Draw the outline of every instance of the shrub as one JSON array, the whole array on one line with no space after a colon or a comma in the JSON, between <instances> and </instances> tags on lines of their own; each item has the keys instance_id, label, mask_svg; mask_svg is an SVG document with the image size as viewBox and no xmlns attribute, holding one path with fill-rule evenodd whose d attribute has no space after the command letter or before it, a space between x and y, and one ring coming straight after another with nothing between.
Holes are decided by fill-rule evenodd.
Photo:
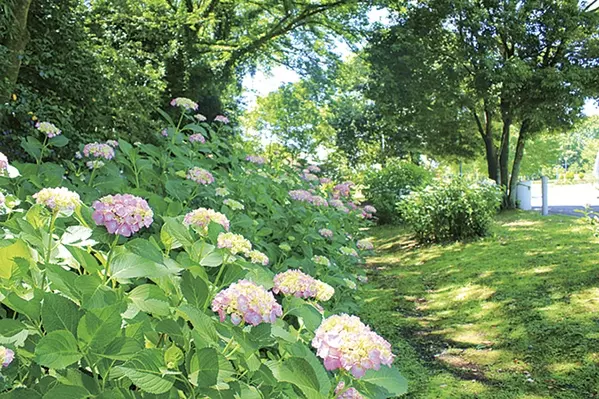
<instances>
[{"instance_id":1,"label":"shrub","mask_svg":"<svg viewBox=\"0 0 599 399\"><path fill-rule=\"evenodd\" d=\"M402 161L398 159L392 159L383 169L369 172L365 178L365 187L364 194L366 198L377 210L377 215L379 223L390 223L400 221L400 216L396 204L406 195L427 185L432 180L432 174L425 169L416 165Z\"/></svg>"},{"instance_id":2,"label":"shrub","mask_svg":"<svg viewBox=\"0 0 599 399\"><path fill-rule=\"evenodd\" d=\"M222 117L212 123L192 116L183 102L177 124L165 114L169 126L163 134L155 132L157 145L124 141L78 145L82 153L59 164L44 162L52 148L66 145L69 136L48 125L22 144L37 163L16 163L0 155L0 259L0 392L9 392L7 397L94 398L329 398L353 388L373 398L395 397L405 392L405 381L392 365L391 345L350 314L358 308L354 290L365 274L360 265L369 245L357 244L361 228L368 223L361 208L350 206L350 183L342 186L348 190L334 192L335 185L303 180L300 171L287 166L276 166L241 150L244 145ZM328 332L346 324L352 329L335 341ZM344 205L338 208L328 204L333 198ZM303 193L297 201L289 195L292 191ZM189 140L199 133L206 140ZM341 345L338 350L328 350L328 345Z\"/></svg>"},{"instance_id":3,"label":"shrub","mask_svg":"<svg viewBox=\"0 0 599 399\"><path fill-rule=\"evenodd\" d=\"M501 203L502 194L500 189L494 182L486 181L479 183L472 183L460 178L457 178L449 182L436 182L421 191L410 193L399 205L403 219L421 242L438 242L450 240L461 240L485 235L491 222Z\"/></svg>"}]
</instances>

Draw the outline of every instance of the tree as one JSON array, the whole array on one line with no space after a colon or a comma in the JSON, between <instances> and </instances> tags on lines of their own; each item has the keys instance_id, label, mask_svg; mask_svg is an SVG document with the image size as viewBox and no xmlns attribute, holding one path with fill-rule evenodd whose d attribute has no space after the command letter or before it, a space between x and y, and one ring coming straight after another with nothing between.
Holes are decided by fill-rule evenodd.
<instances>
[{"instance_id":1,"label":"tree","mask_svg":"<svg viewBox=\"0 0 599 399\"><path fill-rule=\"evenodd\" d=\"M526 141L539 132L549 129L554 130L569 126L580 116L585 97L599 96L597 53L598 13L591 11L591 4L579 4L577 0L543 2L534 0L522 2L503 0L461 1L429 0L408 6L405 12L399 14L397 24L374 35L369 51L372 68L370 95L382 109L389 113L395 111L398 124L422 136L427 144L450 137L450 150L459 149L462 138L467 144L475 131L484 145L489 177L505 187L507 206L515 205L515 192ZM518 136L514 154L510 156L510 139L512 135Z\"/></svg>"}]
</instances>

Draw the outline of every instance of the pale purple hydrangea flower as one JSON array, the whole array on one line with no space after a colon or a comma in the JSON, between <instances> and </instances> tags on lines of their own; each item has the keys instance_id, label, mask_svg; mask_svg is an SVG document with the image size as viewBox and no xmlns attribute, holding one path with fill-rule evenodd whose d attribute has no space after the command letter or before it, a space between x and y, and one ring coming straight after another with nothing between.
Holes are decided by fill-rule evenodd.
<instances>
[{"instance_id":1,"label":"pale purple hydrangea flower","mask_svg":"<svg viewBox=\"0 0 599 399\"><path fill-rule=\"evenodd\" d=\"M317 349L317 355L323 359L325 368L329 370L343 369L350 372L356 378L361 378L368 369L379 370L381 365L391 366L395 357L392 352L390 343L374 332L357 317L344 314L331 316L324 320L315 332L315 336L312 342L312 346Z\"/></svg>"},{"instance_id":2,"label":"pale purple hydrangea flower","mask_svg":"<svg viewBox=\"0 0 599 399\"><path fill-rule=\"evenodd\" d=\"M260 156L252 155L247 155L245 160L255 164L262 165L266 162L265 158L264 158Z\"/></svg>"},{"instance_id":3,"label":"pale purple hydrangea flower","mask_svg":"<svg viewBox=\"0 0 599 399\"><path fill-rule=\"evenodd\" d=\"M53 124L49 122L38 122L35 126L38 130L44 134L49 138L52 138L57 136L61 134L63 132L59 129Z\"/></svg>"},{"instance_id":4,"label":"pale purple hydrangea flower","mask_svg":"<svg viewBox=\"0 0 599 399\"><path fill-rule=\"evenodd\" d=\"M336 208L344 207L344 203L340 200L338 199L334 199L329 201L329 205Z\"/></svg>"},{"instance_id":5,"label":"pale purple hydrangea flower","mask_svg":"<svg viewBox=\"0 0 599 399\"><path fill-rule=\"evenodd\" d=\"M194 115L194 118L200 122L203 122L207 120L206 116L204 116L204 115L199 113Z\"/></svg>"},{"instance_id":6,"label":"pale purple hydrangea flower","mask_svg":"<svg viewBox=\"0 0 599 399\"><path fill-rule=\"evenodd\" d=\"M188 138L190 143L194 143L198 142L203 144L206 141L203 135L199 133L197 133L189 136L189 138Z\"/></svg>"},{"instance_id":7,"label":"pale purple hydrangea flower","mask_svg":"<svg viewBox=\"0 0 599 399\"><path fill-rule=\"evenodd\" d=\"M320 173L321 171L321 170L318 166L314 165L310 165L306 168L308 172L313 173Z\"/></svg>"},{"instance_id":8,"label":"pale purple hydrangea flower","mask_svg":"<svg viewBox=\"0 0 599 399\"><path fill-rule=\"evenodd\" d=\"M363 240L359 240L356 245L358 249L365 250L373 250L374 248L373 244L369 241L364 239Z\"/></svg>"},{"instance_id":9,"label":"pale purple hydrangea flower","mask_svg":"<svg viewBox=\"0 0 599 399\"><path fill-rule=\"evenodd\" d=\"M153 221L153 212L145 199L128 194L117 194L103 197L93 203L93 207L94 211L92 217L97 225L102 225L106 227L108 233L121 235L125 237L129 237L133 234L137 232L143 227L149 227Z\"/></svg>"},{"instance_id":10,"label":"pale purple hydrangea flower","mask_svg":"<svg viewBox=\"0 0 599 399\"><path fill-rule=\"evenodd\" d=\"M168 137L169 135L168 130L169 129L165 128L161 131L161 135L164 137Z\"/></svg>"},{"instance_id":11,"label":"pale purple hydrangea flower","mask_svg":"<svg viewBox=\"0 0 599 399\"><path fill-rule=\"evenodd\" d=\"M328 203L326 199L320 196L314 195L312 195L309 201L312 205L317 206L324 206L324 207L328 206Z\"/></svg>"},{"instance_id":12,"label":"pale purple hydrangea flower","mask_svg":"<svg viewBox=\"0 0 599 399\"><path fill-rule=\"evenodd\" d=\"M200 208L186 214L184 218L183 223L188 226L192 225L200 229L202 234L207 234L210 222L216 223L221 225L224 229L228 231L230 226L230 223L227 217L223 214L207 208Z\"/></svg>"},{"instance_id":13,"label":"pale purple hydrangea flower","mask_svg":"<svg viewBox=\"0 0 599 399\"><path fill-rule=\"evenodd\" d=\"M302 272L298 270L288 270L288 271L275 275L273 280L274 284L272 291L276 294L281 293L285 295L292 295L301 298L314 298L320 301L327 301L333 296L335 291L333 287Z\"/></svg>"},{"instance_id":14,"label":"pale purple hydrangea flower","mask_svg":"<svg viewBox=\"0 0 599 399\"><path fill-rule=\"evenodd\" d=\"M217 115L214 119L214 121L223 123L224 124L228 124L230 122L228 118L226 116L222 115Z\"/></svg>"},{"instance_id":15,"label":"pale purple hydrangea flower","mask_svg":"<svg viewBox=\"0 0 599 399\"><path fill-rule=\"evenodd\" d=\"M377 212L377 211L375 207L370 205L366 205L363 209L365 212L373 214Z\"/></svg>"},{"instance_id":16,"label":"pale purple hydrangea flower","mask_svg":"<svg viewBox=\"0 0 599 399\"><path fill-rule=\"evenodd\" d=\"M347 204L347 206L352 210L356 210L360 208L354 203L355 202L350 201Z\"/></svg>"},{"instance_id":17,"label":"pale purple hydrangea flower","mask_svg":"<svg viewBox=\"0 0 599 399\"><path fill-rule=\"evenodd\" d=\"M332 230L324 228L322 229L320 229L319 232L320 235L325 238L332 238L334 234Z\"/></svg>"},{"instance_id":18,"label":"pale purple hydrangea flower","mask_svg":"<svg viewBox=\"0 0 599 399\"><path fill-rule=\"evenodd\" d=\"M293 191L289 191L289 193L290 197L294 200L305 202L309 202L312 197L311 193L305 190L291 190Z\"/></svg>"},{"instance_id":19,"label":"pale purple hydrangea flower","mask_svg":"<svg viewBox=\"0 0 599 399\"><path fill-rule=\"evenodd\" d=\"M231 321L235 326L243 322L255 326L264 323L274 323L278 317L282 316L282 309L281 305L277 303L272 293L266 290L265 288L247 280L240 280L224 290L219 292L212 301L212 310L218 313L221 322L224 322L228 313L231 317Z\"/></svg>"},{"instance_id":20,"label":"pale purple hydrangea flower","mask_svg":"<svg viewBox=\"0 0 599 399\"><path fill-rule=\"evenodd\" d=\"M304 172L301 176L301 178L305 180L310 182L319 181L319 177L314 174L304 171Z\"/></svg>"},{"instance_id":21,"label":"pale purple hydrangea flower","mask_svg":"<svg viewBox=\"0 0 599 399\"><path fill-rule=\"evenodd\" d=\"M5 196L1 191L0 193L0 208L5 206L6 200Z\"/></svg>"},{"instance_id":22,"label":"pale purple hydrangea flower","mask_svg":"<svg viewBox=\"0 0 599 399\"><path fill-rule=\"evenodd\" d=\"M333 196L336 198L345 197L349 197L351 188L354 186L354 182L348 181L334 186L333 191Z\"/></svg>"},{"instance_id":23,"label":"pale purple hydrangea flower","mask_svg":"<svg viewBox=\"0 0 599 399\"><path fill-rule=\"evenodd\" d=\"M78 150L75 154L75 158L78 159L82 159L83 157L82 153L79 151Z\"/></svg>"},{"instance_id":24,"label":"pale purple hydrangea flower","mask_svg":"<svg viewBox=\"0 0 599 399\"><path fill-rule=\"evenodd\" d=\"M70 191L64 187L59 187L55 188L45 188L41 190L33 196L37 204L45 205L46 206L55 212L60 215L67 216L71 215L81 203L79 195L77 193Z\"/></svg>"},{"instance_id":25,"label":"pale purple hydrangea flower","mask_svg":"<svg viewBox=\"0 0 599 399\"><path fill-rule=\"evenodd\" d=\"M105 143L114 148L120 147L119 146L119 145L118 141L114 140L109 140Z\"/></svg>"},{"instance_id":26,"label":"pale purple hydrangea flower","mask_svg":"<svg viewBox=\"0 0 599 399\"><path fill-rule=\"evenodd\" d=\"M114 158L115 154L114 148L107 144L99 143L95 142L91 143L85 145L83 151L84 156L88 157L103 158L107 160L110 160Z\"/></svg>"},{"instance_id":27,"label":"pale purple hydrangea flower","mask_svg":"<svg viewBox=\"0 0 599 399\"><path fill-rule=\"evenodd\" d=\"M103 161L99 160L92 160L94 161L90 161L86 162L86 166L91 170L100 168L104 166L105 164Z\"/></svg>"},{"instance_id":28,"label":"pale purple hydrangea flower","mask_svg":"<svg viewBox=\"0 0 599 399\"><path fill-rule=\"evenodd\" d=\"M186 178L195 182L199 184L206 185L213 183L215 181L213 175L208 171L204 169L198 167L194 167L188 171Z\"/></svg>"},{"instance_id":29,"label":"pale purple hydrangea flower","mask_svg":"<svg viewBox=\"0 0 599 399\"><path fill-rule=\"evenodd\" d=\"M1 363L4 368L9 366L11 364L14 359L15 354L14 351L3 346L0 346L0 359Z\"/></svg>"},{"instance_id":30,"label":"pale purple hydrangea flower","mask_svg":"<svg viewBox=\"0 0 599 399\"><path fill-rule=\"evenodd\" d=\"M171 100L170 105L173 106L177 107L182 108L189 111L192 110L196 111L199 107L198 104L191 100L187 98L182 97L178 97Z\"/></svg>"},{"instance_id":31,"label":"pale purple hydrangea flower","mask_svg":"<svg viewBox=\"0 0 599 399\"><path fill-rule=\"evenodd\" d=\"M320 178L319 181L322 184L327 184L332 182L333 181L329 178L323 177L324 178Z\"/></svg>"}]
</instances>

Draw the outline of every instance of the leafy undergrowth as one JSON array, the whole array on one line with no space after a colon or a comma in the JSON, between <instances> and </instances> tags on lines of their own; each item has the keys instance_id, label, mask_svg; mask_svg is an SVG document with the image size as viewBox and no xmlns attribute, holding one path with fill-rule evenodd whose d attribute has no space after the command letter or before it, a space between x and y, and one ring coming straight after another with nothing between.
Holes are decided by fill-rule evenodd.
<instances>
[{"instance_id":1,"label":"leafy undergrowth","mask_svg":"<svg viewBox=\"0 0 599 399\"><path fill-rule=\"evenodd\" d=\"M599 398L599 281L598 242L579 220L565 216L547 217L525 212L511 212L500 215L490 237L473 242L419 247L401 228L380 227L372 230L377 255L368 260L370 283L366 286L362 317L393 343L398 358L396 364L410 382L408 398L513 398L530 399L553 398Z\"/></svg>"}]
</instances>

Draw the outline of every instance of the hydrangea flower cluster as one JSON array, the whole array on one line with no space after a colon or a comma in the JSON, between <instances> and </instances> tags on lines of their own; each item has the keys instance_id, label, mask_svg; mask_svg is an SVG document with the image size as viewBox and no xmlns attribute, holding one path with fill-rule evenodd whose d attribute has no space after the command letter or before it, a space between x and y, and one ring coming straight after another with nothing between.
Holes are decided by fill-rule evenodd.
<instances>
[{"instance_id":1,"label":"hydrangea flower cluster","mask_svg":"<svg viewBox=\"0 0 599 399\"><path fill-rule=\"evenodd\" d=\"M331 264L329 259L323 256L317 255L316 255L312 257L312 261L317 264L324 266L329 267Z\"/></svg>"},{"instance_id":2,"label":"hydrangea flower cluster","mask_svg":"<svg viewBox=\"0 0 599 399\"><path fill-rule=\"evenodd\" d=\"M345 388L345 383L341 380L335 389L336 399L365 399L356 389L351 387L346 389Z\"/></svg>"},{"instance_id":3,"label":"hydrangea flower cluster","mask_svg":"<svg viewBox=\"0 0 599 399\"><path fill-rule=\"evenodd\" d=\"M354 281L347 278L345 278L343 279L349 289L356 290L357 288L357 286L355 282Z\"/></svg>"},{"instance_id":4,"label":"hydrangea flower cluster","mask_svg":"<svg viewBox=\"0 0 599 399\"><path fill-rule=\"evenodd\" d=\"M214 121L224 123L222 124L227 124L229 123L229 119L226 116L222 115L217 115L214 119Z\"/></svg>"},{"instance_id":5,"label":"hydrangea flower cluster","mask_svg":"<svg viewBox=\"0 0 599 399\"><path fill-rule=\"evenodd\" d=\"M4 154L0 152L0 176L3 176L7 174L8 170L9 162L8 164L8 159Z\"/></svg>"},{"instance_id":6,"label":"hydrangea flower cluster","mask_svg":"<svg viewBox=\"0 0 599 399\"><path fill-rule=\"evenodd\" d=\"M153 212L146 201L142 198L128 194L117 194L103 197L93 203L93 207L94 211L92 217L97 225L104 225L110 234L116 234L128 237L137 232L143 227L149 227L153 221Z\"/></svg>"},{"instance_id":7,"label":"hydrangea flower cluster","mask_svg":"<svg viewBox=\"0 0 599 399\"><path fill-rule=\"evenodd\" d=\"M312 194L308 191L304 190L290 190L289 193L290 197L294 200L305 202L309 202L312 198Z\"/></svg>"},{"instance_id":8,"label":"hydrangea flower cluster","mask_svg":"<svg viewBox=\"0 0 599 399\"><path fill-rule=\"evenodd\" d=\"M202 114L199 113L194 115L194 118L200 122L203 122L207 120L206 116L205 116Z\"/></svg>"},{"instance_id":9,"label":"hydrangea flower cluster","mask_svg":"<svg viewBox=\"0 0 599 399\"><path fill-rule=\"evenodd\" d=\"M8 367L14 359L14 355L15 355L14 351L3 346L0 346L0 360L2 367Z\"/></svg>"},{"instance_id":10,"label":"hydrangea flower cluster","mask_svg":"<svg viewBox=\"0 0 599 399\"><path fill-rule=\"evenodd\" d=\"M319 179L320 184L327 184L332 182L332 179L324 177L323 177Z\"/></svg>"},{"instance_id":11,"label":"hydrangea flower cluster","mask_svg":"<svg viewBox=\"0 0 599 399\"><path fill-rule=\"evenodd\" d=\"M328 206L328 203L326 199L320 196L314 195L313 194L309 200L310 203L315 206Z\"/></svg>"},{"instance_id":12,"label":"hydrangea flower cluster","mask_svg":"<svg viewBox=\"0 0 599 399\"><path fill-rule=\"evenodd\" d=\"M320 229L319 232L320 235L325 238L332 238L334 234L332 230L324 228L322 229Z\"/></svg>"},{"instance_id":13,"label":"hydrangea flower cluster","mask_svg":"<svg viewBox=\"0 0 599 399\"><path fill-rule=\"evenodd\" d=\"M77 207L79 206L81 202L78 194L70 191L64 187L59 187L55 188L45 188L41 190L33 196L37 204L41 204L46 206L58 214L67 216L72 214Z\"/></svg>"},{"instance_id":14,"label":"hydrangea flower cluster","mask_svg":"<svg viewBox=\"0 0 599 399\"><path fill-rule=\"evenodd\" d=\"M0 208L4 207L6 200L5 196L1 191L0 193Z\"/></svg>"},{"instance_id":15,"label":"hydrangea flower cluster","mask_svg":"<svg viewBox=\"0 0 599 399\"><path fill-rule=\"evenodd\" d=\"M363 250L373 250L374 248L373 244L369 241L364 239L360 240L358 240L356 244L357 248Z\"/></svg>"},{"instance_id":16,"label":"hydrangea flower cluster","mask_svg":"<svg viewBox=\"0 0 599 399\"><path fill-rule=\"evenodd\" d=\"M367 205L363 208L364 212L365 212L373 214L377 212L376 208L375 207L370 205Z\"/></svg>"},{"instance_id":17,"label":"hydrangea flower cluster","mask_svg":"<svg viewBox=\"0 0 599 399\"><path fill-rule=\"evenodd\" d=\"M354 202L350 201L347 204L347 205L350 209L355 210L359 209L359 208Z\"/></svg>"},{"instance_id":18,"label":"hydrangea flower cluster","mask_svg":"<svg viewBox=\"0 0 599 399\"><path fill-rule=\"evenodd\" d=\"M223 187L218 187L220 188L216 188L215 193L217 196L221 197L225 197L230 194L230 193L227 188Z\"/></svg>"},{"instance_id":19,"label":"hydrangea flower cluster","mask_svg":"<svg viewBox=\"0 0 599 399\"><path fill-rule=\"evenodd\" d=\"M164 137L168 137L169 136L168 131L168 130L169 129L165 128L161 131L161 135Z\"/></svg>"},{"instance_id":20,"label":"hydrangea flower cluster","mask_svg":"<svg viewBox=\"0 0 599 399\"><path fill-rule=\"evenodd\" d=\"M274 283L273 292L277 294L281 293L285 295L293 295L300 298L315 298L320 301L327 301L333 296L335 291L333 287L304 273L299 270L289 270L275 275L273 281Z\"/></svg>"},{"instance_id":21,"label":"hydrangea flower cluster","mask_svg":"<svg viewBox=\"0 0 599 399\"><path fill-rule=\"evenodd\" d=\"M188 171L186 178L195 182L199 184L206 185L210 184L214 182L214 178L212 174L208 171L204 169L198 167L194 167Z\"/></svg>"},{"instance_id":22,"label":"hydrangea flower cluster","mask_svg":"<svg viewBox=\"0 0 599 399\"><path fill-rule=\"evenodd\" d=\"M118 141L114 140L107 140L106 144L107 144L112 147L115 148L119 147L119 145Z\"/></svg>"},{"instance_id":23,"label":"hydrangea flower cluster","mask_svg":"<svg viewBox=\"0 0 599 399\"><path fill-rule=\"evenodd\" d=\"M242 210L245 208L243 204L238 201L231 199L225 199L223 202L224 205L226 205L233 210Z\"/></svg>"},{"instance_id":24,"label":"hydrangea flower cluster","mask_svg":"<svg viewBox=\"0 0 599 399\"><path fill-rule=\"evenodd\" d=\"M344 255L352 256L353 257L357 257L359 256L356 250L352 248L348 247L342 247L338 250Z\"/></svg>"},{"instance_id":25,"label":"hydrangea flower cluster","mask_svg":"<svg viewBox=\"0 0 599 399\"><path fill-rule=\"evenodd\" d=\"M212 301L212 310L218 313L222 323L226 319L226 315L230 314L232 323L237 325L243 322L256 326L263 322L268 323L274 323L278 317L282 316L282 309L281 305L277 303L272 293L266 290L265 288L247 280L241 280L233 284L226 289L219 292Z\"/></svg>"},{"instance_id":26,"label":"hydrangea flower cluster","mask_svg":"<svg viewBox=\"0 0 599 399\"><path fill-rule=\"evenodd\" d=\"M187 98L182 97L178 97L171 100L170 104L173 106L185 109L186 110L196 110L199 108L198 104L191 100Z\"/></svg>"},{"instance_id":27,"label":"hydrangea flower cluster","mask_svg":"<svg viewBox=\"0 0 599 399\"><path fill-rule=\"evenodd\" d=\"M49 138L52 138L57 136L61 134L63 132L59 129L53 124L49 122L38 122L35 126L38 130L44 134Z\"/></svg>"},{"instance_id":28,"label":"hydrangea flower cluster","mask_svg":"<svg viewBox=\"0 0 599 399\"><path fill-rule=\"evenodd\" d=\"M344 207L345 206L343 202L341 200L337 199L333 199L329 201L329 205L336 208Z\"/></svg>"},{"instance_id":29,"label":"hydrangea flower cluster","mask_svg":"<svg viewBox=\"0 0 599 399\"><path fill-rule=\"evenodd\" d=\"M366 276L358 275L357 278L359 282L363 283L367 283L368 281L368 277Z\"/></svg>"},{"instance_id":30,"label":"hydrangea flower cluster","mask_svg":"<svg viewBox=\"0 0 599 399\"><path fill-rule=\"evenodd\" d=\"M251 242L246 239L241 235L232 233L220 233L217 239L217 247L222 249L223 248L227 248L234 255L239 254L237 253L247 254L251 251L252 247Z\"/></svg>"},{"instance_id":31,"label":"hydrangea flower cluster","mask_svg":"<svg viewBox=\"0 0 599 399\"><path fill-rule=\"evenodd\" d=\"M374 332L357 317L344 314L340 315L334 315L324 320L315 332L315 336L311 345L317 349L317 355L324 359L324 365L327 370L346 369L356 378L362 377L368 369L379 370L381 365L391 366L394 359L390 344Z\"/></svg>"},{"instance_id":32,"label":"hydrangea flower cluster","mask_svg":"<svg viewBox=\"0 0 599 399\"><path fill-rule=\"evenodd\" d=\"M319 181L319 177L314 174L304 171L304 172L301 176L301 178L307 181Z\"/></svg>"},{"instance_id":33,"label":"hydrangea flower cluster","mask_svg":"<svg viewBox=\"0 0 599 399\"><path fill-rule=\"evenodd\" d=\"M335 185L333 189L333 194L334 198L347 197L351 196L350 195L351 187L353 187L354 183L350 181L348 181L343 183Z\"/></svg>"},{"instance_id":34,"label":"hydrangea flower cluster","mask_svg":"<svg viewBox=\"0 0 599 399\"><path fill-rule=\"evenodd\" d=\"M90 169L97 169L102 167L106 164L101 160L94 160L86 162L86 166Z\"/></svg>"},{"instance_id":35,"label":"hydrangea flower cluster","mask_svg":"<svg viewBox=\"0 0 599 399\"><path fill-rule=\"evenodd\" d=\"M189 138L188 138L190 143L194 143L198 142L204 144L206 141L203 135L199 133L197 133L189 136Z\"/></svg>"},{"instance_id":36,"label":"hydrangea flower cluster","mask_svg":"<svg viewBox=\"0 0 599 399\"><path fill-rule=\"evenodd\" d=\"M228 231L230 226L230 223L227 217L223 214L207 208L199 208L186 214L184 218L183 223L188 226L192 225L200 229L203 234L207 234L210 222L216 223L221 225L224 229Z\"/></svg>"},{"instance_id":37,"label":"hydrangea flower cluster","mask_svg":"<svg viewBox=\"0 0 599 399\"><path fill-rule=\"evenodd\" d=\"M265 164L266 161L264 157L253 155L247 155L245 160L255 164L261 165Z\"/></svg>"},{"instance_id":38,"label":"hydrangea flower cluster","mask_svg":"<svg viewBox=\"0 0 599 399\"><path fill-rule=\"evenodd\" d=\"M89 143L84 146L83 151L84 156L89 157L91 156L97 158L103 158L107 160L111 160L115 154L114 148L107 144L99 143L95 142L93 143Z\"/></svg>"},{"instance_id":39,"label":"hydrangea flower cluster","mask_svg":"<svg viewBox=\"0 0 599 399\"><path fill-rule=\"evenodd\" d=\"M308 165L304 172L307 171L309 173L320 173L321 171L321 170L318 166L314 165Z\"/></svg>"},{"instance_id":40,"label":"hydrangea flower cluster","mask_svg":"<svg viewBox=\"0 0 599 399\"><path fill-rule=\"evenodd\" d=\"M269 264L269 260L267 256L263 253L259 251L255 250L251 250L247 255L250 259L251 262L257 264L263 264L261 265L266 266Z\"/></svg>"}]
</instances>

